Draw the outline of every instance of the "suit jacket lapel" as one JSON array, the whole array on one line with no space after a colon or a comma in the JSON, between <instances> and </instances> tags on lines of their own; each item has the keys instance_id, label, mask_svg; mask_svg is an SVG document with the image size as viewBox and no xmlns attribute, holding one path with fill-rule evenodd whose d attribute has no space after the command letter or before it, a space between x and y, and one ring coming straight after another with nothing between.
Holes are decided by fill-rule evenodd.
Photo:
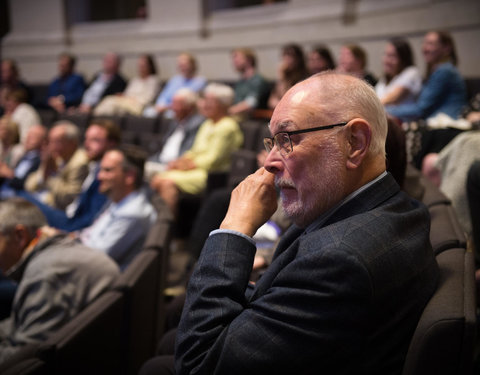
<instances>
[{"instance_id":1,"label":"suit jacket lapel","mask_svg":"<svg viewBox=\"0 0 480 375\"><path fill-rule=\"evenodd\" d=\"M289 263L295 258L297 248L294 244L299 238L304 231L305 230L294 225L292 225L282 237L275 252L272 262L268 268L268 270L257 282L249 300L251 301L255 300L259 296L263 295L270 286L278 273Z\"/></svg>"},{"instance_id":2,"label":"suit jacket lapel","mask_svg":"<svg viewBox=\"0 0 480 375\"><path fill-rule=\"evenodd\" d=\"M312 229L316 230L359 213L365 212L370 210L382 203L400 190L399 186L391 175L387 173L387 176L371 186L343 205L328 218L319 224L317 228ZM288 264L294 259L297 253L298 243L300 237L305 230L294 225L292 225L282 237L277 247L271 264L267 270L257 283L249 301L255 300L259 296L263 295L271 286L277 274Z\"/></svg>"}]
</instances>

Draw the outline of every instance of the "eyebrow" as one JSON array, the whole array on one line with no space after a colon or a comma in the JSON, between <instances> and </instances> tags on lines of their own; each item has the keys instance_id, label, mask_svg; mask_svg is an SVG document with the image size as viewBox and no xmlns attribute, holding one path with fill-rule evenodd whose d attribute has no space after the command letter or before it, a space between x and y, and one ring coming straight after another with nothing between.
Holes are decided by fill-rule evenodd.
<instances>
[{"instance_id":1,"label":"eyebrow","mask_svg":"<svg viewBox=\"0 0 480 375\"><path fill-rule=\"evenodd\" d=\"M285 131L290 125L294 125L295 123L292 121L286 121L279 123L277 126L277 132L276 134L280 132ZM268 126L270 130L271 128L271 123L269 122Z\"/></svg>"}]
</instances>

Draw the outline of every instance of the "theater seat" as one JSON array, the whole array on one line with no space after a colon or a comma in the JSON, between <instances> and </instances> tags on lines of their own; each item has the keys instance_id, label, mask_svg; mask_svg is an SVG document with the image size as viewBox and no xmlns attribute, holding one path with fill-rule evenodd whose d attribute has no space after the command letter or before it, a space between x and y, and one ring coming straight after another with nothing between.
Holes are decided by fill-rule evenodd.
<instances>
[{"instance_id":1,"label":"theater seat","mask_svg":"<svg viewBox=\"0 0 480 375\"><path fill-rule=\"evenodd\" d=\"M37 358L30 358L16 363L7 370L0 372L3 375L48 375L46 363Z\"/></svg>"},{"instance_id":2,"label":"theater seat","mask_svg":"<svg viewBox=\"0 0 480 375\"><path fill-rule=\"evenodd\" d=\"M0 374L5 375L47 375L48 373L46 363L38 358L37 354L40 346L39 344L28 344L19 350L3 363L0 366Z\"/></svg>"},{"instance_id":3,"label":"theater seat","mask_svg":"<svg viewBox=\"0 0 480 375\"><path fill-rule=\"evenodd\" d=\"M143 363L154 354L154 350L157 339L155 333L157 312L156 305L158 280L159 260L159 253L154 250L143 250L136 256L120 277L117 284L116 289L125 294L125 319L123 324L122 343L122 355L118 360L122 362L124 373L129 374L136 374Z\"/></svg>"},{"instance_id":4,"label":"theater seat","mask_svg":"<svg viewBox=\"0 0 480 375\"><path fill-rule=\"evenodd\" d=\"M474 348L476 319L475 308L474 259L472 253L459 248L445 251L437 256L440 272L439 284L436 291L428 303L423 312L410 344L402 375L423 375L427 374L444 375L471 374Z\"/></svg>"},{"instance_id":5,"label":"theater seat","mask_svg":"<svg viewBox=\"0 0 480 375\"><path fill-rule=\"evenodd\" d=\"M164 333L165 317L165 307L164 288L165 290L169 263L169 251L172 234L173 217L165 203L158 195L154 195L151 200L154 207L157 213L157 218L155 223L150 229L143 246L143 250L153 250L159 253L157 284L156 290L157 294L156 299L157 303L155 343L157 342Z\"/></svg>"},{"instance_id":6,"label":"theater seat","mask_svg":"<svg viewBox=\"0 0 480 375\"><path fill-rule=\"evenodd\" d=\"M437 255L448 249L457 248L466 248L467 240L465 235L459 223L454 210L450 204L437 204L428 208L429 210L431 218L430 239L434 253Z\"/></svg>"},{"instance_id":7,"label":"theater seat","mask_svg":"<svg viewBox=\"0 0 480 375\"><path fill-rule=\"evenodd\" d=\"M37 352L37 356L48 365L48 374L67 374L71 375L98 374L108 375L121 373L120 361L121 351L121 330L123 319L123 311L124 297L119 291L107 291L83 310L67 324L41 344Z\"/></svg>"}]
</instances>

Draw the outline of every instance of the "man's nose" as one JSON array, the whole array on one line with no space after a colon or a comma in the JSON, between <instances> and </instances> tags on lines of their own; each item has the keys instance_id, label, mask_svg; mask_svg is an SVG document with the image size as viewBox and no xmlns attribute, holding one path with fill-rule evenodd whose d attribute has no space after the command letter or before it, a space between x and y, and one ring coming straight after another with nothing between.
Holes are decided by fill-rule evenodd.
<instances>
[{"instance_id":1,"label":"man's nose","mask_svg":"<svg viewBox=\"0 0 480 375\"><path fill-rule=\"evenodd\" d=\"M280 153L275 145L270 151L267 156L264 163L264 166L267 171L274 174L282 170L283 168L283 160Z\"/></svg>"}]
</instances>

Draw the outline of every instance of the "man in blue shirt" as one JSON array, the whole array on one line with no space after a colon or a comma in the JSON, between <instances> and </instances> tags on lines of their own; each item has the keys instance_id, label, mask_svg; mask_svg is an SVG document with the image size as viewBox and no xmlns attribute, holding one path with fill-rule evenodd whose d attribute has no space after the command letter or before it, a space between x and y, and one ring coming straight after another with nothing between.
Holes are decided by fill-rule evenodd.
<instances>
[{"instance_id":1,"label":"man in blue shirt","mask_svg":"<svg viewBox=\"0 0 480 375\"><path fill-rule=\"evenodd\" d=\"M102 211L91 225L78 233L78 237L84 245L98 250L107 254L115 260L123 271L141 249L149 230L156 218L156 212L149 200L145 191L141 188L143 184L143 173L145 158L143 152L135 147L125 147L121 149L116 149L106 152L102 159L98 175L99 185L99 191L107 196L109 200Z\"/></svg>"},{"instance_id":2,"label":"man in blue shirt","mask_svg":"<svg viewBox=\"0 0 480 375\"><path fill-rule=\"evenodd\" d=\"M177 91L182 88L187 88L198 93L206 86L207 80L203 77L197 75L197 63L195 57L188 53L181 53L177 58L177 68L178 74L170 78L156 100L155 106L146 108L143 115L149 117L154 117L163 113L170 108L174 96ZM171 112L169 115L173 115Z\"/></svg>"},{"instance_id":3,"label":"man in blue shirt","mask_svg":"<svg viewBox=\"0 0 480 375\"><path fill-rule=\"evenodd\" d=\"M64 53L59 56L58 65L59 76L50 83L48 90L47 102L49 106L58 112L63 113L67 108L79 105L86 87L84 79L80 74L74 73L74 69L76 61L75 56L65 53Z\"/></svg>"}]
</instances>

